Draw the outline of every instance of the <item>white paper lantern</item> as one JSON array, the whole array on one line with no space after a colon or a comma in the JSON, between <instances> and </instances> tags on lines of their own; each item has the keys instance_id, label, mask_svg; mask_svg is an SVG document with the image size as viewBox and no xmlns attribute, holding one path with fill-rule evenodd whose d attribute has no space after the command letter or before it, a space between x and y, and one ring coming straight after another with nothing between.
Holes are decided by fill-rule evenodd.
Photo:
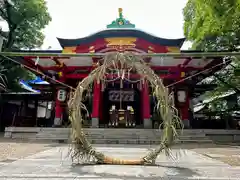
<instances>
[{"instance_id":1,"label":"white paper lantern","mask_svg":"<svg viewBox=\"0 0 240 180\"><path fill-rule=\"evenodd\" d=\"M66 91L61 89L62 90L58 90L57 98L60 102L64 102L66 99Z\"/></svg>"},{"instance_id":2,"label":"white paper lantern","mask_svg":"<svg viewBox=\"0 0 240 180\"><path fill-rule=\"evenodd\" d=\"M177 94L178 97L178 101L182 103L186 102L186 92L184 91L178 91Z\"/></svg>"}]
</instances>

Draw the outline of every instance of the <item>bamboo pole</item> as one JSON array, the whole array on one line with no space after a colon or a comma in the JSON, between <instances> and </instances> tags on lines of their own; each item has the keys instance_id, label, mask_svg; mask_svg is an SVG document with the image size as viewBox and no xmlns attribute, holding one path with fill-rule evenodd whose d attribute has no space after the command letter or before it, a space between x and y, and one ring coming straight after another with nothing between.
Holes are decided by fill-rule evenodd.
<instances>
[{"instance_id":1,"label":"bamboo pole","mask_svg":"<svg viewBox=\"0 0 240 180\"><path fill-rule=\"evenodd\" d=\"M218 57L233 56L238 57L240 56L240 52L202 52L194 53L190 51L191 52L173 53L152 53L150 54L146 53L142 53L138 54L138 56L147 57L196 57ZM46 57L102 57L106 55L106 53L50 53L32 52L0 52L0 55L5 56L13 56L17 57L22 56L27 56Z\"/></svg>"}]
</instances>

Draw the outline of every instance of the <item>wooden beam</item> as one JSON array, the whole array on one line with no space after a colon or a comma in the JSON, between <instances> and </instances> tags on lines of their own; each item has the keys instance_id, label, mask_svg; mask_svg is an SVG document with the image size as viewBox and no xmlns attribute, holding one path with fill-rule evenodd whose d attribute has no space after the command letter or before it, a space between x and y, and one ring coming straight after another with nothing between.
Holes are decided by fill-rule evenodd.
<instances>
[{"instance_id":1,"label":"wooden beam","mask_svg":"<svg viewBox=\"0 0 240 180\"><path fill-rule=\"evenodd\" d=\"M67 79L82 79L87 77L89 75L87 74L66 74L65 77ZM179 78L179 74L169 74L167 75L159 75L160 78L165 79L174 79ZM143 78L144 76L137 74L132 74L131 73L130 78L137 79ZM104 78L116 78L118 77L117 75L113 75L109 74Z\"/></svg>"},{"instance_id":2,"label":"wooden beam","mask_svg":"<svg viewBox=\"0 0 240 180\"><path fill-rule=\"evenodd\" d=\"M93 67L91 66L66 66L66 71L82 70L86 70L91 71ZM177 66L151 66L151 69L156 70L177 70L180 68ZM188 71L202 70L205 68L201 67L194 67L190 66L188 67L184 67L184 69ZM50 66L48 67L41 67L45 70L48 70L59 71L59 67L57 66Z\"/></svg>"},{"instance_id":3,"label":"wooden beam","mask_svg":"<svg viewBox=\"0 0 240 180\"><path fill-rule=\"evenodd\" d=\"M189 51L191 52L170 53L142 53L138 54L138 56L147 57L189 57L211 57L215 58L220 57L233 56L238 57L240 56L240 52L193 52ZM10 56L8 57L15 56L15 57L20 56L24 57L26 56L45 57L98 57L103 57L107 54L105 53L48 53L34 52L28 51L30 52L0 52L0 55L3 56Z\"/></svg>"}]
</instances>

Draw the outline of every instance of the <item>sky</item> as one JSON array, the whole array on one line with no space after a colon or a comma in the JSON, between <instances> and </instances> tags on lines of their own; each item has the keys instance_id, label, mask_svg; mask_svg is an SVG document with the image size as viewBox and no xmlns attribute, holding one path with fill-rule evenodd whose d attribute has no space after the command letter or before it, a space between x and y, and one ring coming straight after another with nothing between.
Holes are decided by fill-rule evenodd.
<instances>
[{"instance_id":1,"label":"sky","mask_svg":"<svg viewBox=\"0 0 240 180\"><path fill-rule=\"evenodd\" d=\"M43 31L45 35L44 45L40 49L61 49L56 37L73 39L71 38L81 38L102 30L106 29L106 25L110 23L118 17L118 8L122 8L124 17L137 26L136 28L162 38L169 38L171 39L184 37L183 32L183 17L182 12L187 0L81 0L46 0L47 4L52 20L49 24ZM190 45L190 43L185 43L181 49L187 49Z\"/></svg>"},{"instance_id":2,"label":"sky","mask_svg":"<svg viewBox=\"0 0 240 180\"><path fill-rule=\"evenodd\" d=\"M102 30L106 29L106 25L110 23L118 17L118 8L123 8L123 14L126 19L130 20L131 23L135 24L137 29L140 29L148 33L164 38L169 38L171 39L184 37L183 32L183 17L182 12L187 0L82 0L47 0L48 8L52 18L52 22L48 25L44 31L46 37L42 49L45 49L49 47L52 49L61 49L56 37L65 38L80 38ZM186 49L189 47L189 43L185 43L182 49Z\"/></svg>"}]
</instances>

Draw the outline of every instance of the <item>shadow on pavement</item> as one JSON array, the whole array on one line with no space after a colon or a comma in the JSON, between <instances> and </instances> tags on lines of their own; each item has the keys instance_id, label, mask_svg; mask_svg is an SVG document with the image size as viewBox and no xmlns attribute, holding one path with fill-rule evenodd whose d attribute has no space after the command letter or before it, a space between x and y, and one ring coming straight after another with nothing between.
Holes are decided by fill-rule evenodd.
<instances>
[{"instance_id":1,"label":"shadow on pavement","mask_svg":"<svg viewBox=\"0 0 240 180\"><path fill-rule=\"evenodd\" d=\"M134 179L159 180L165 178L178 178L183 179L181 178L187 179L194 176L200 176L197 172L185 167L170 166L160 165L134 166L130 166L133 167L145 168L147 169L143 169L144 173L142 174L138 174L134 175L130 174L129 175L125 174L124 173L121 169L123 167L129 168L128 167L128 165L121 165L123 166L115 165L96 165L99 166L107 166L105 167L113 166L117 166L116 171L118 167L121 167L118 172L117 173L111 172L106 173L104 172L95 172L90 170L89 168L85 169L83 168L94 166L90 164L88 165L76 165L72 166L71 171L77 174L79 174L79 176L88 175L97 176L96 178L116 179L120 178L125 179ZM149 167L155 168L163 168L164 173L160 174L151 173L150 170L148 173L148 168L151 168ZM118 175L118 173L121 173L121 171L123 175ZM160 169L158 170L161 171Z\"/></svg>"}]
</instances>

